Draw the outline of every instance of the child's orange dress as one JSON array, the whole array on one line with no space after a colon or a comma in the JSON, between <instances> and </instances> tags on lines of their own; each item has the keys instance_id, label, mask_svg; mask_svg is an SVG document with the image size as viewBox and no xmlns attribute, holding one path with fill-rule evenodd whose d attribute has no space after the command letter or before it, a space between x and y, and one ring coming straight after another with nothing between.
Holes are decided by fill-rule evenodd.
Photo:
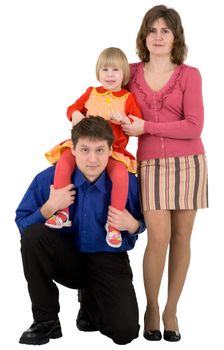
<instances>
[{"instance_id":1,"label":"child's orange dress","mask_svg":"<svg viewBox=\"0 0 224 350\"><path fill-rule=\"evenodd\" d=\"M110 116L112 112L119 112L127 116L132 115L142 118L140 109L132 93L124 89L114 92L105 89L101 86L96 88L90 87L85 92L75 103L68 107L67 114L68 119L71 121L73 112L78 111L87 116L100 116L109 121L115 137L112 147L112 151L111 158L108 163L107 170L112 183L111 205L119 210L124 210L126 204L128 189L128 171L136 174L137 168L137 163L135 157L126 150L129 138L123 131L120 125L110 122ZM71 140L65 140L46 153L47 159L53 164L57 162L54 183L54 188L61 188L67 185L71 182L71 175L74 170L75 164L75 159L70 150L73 146ZM116 247L121 245L121 242L114 245Z\"/></svg>"}]
</instances>

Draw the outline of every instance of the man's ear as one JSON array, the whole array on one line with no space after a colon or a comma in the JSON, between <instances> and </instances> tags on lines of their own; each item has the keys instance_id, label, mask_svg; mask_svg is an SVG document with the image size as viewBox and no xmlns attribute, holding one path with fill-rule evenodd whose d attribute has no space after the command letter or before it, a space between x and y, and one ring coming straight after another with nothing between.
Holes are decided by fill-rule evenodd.
<instances>
[{"instance_id":1,"label":"man's ear","mask_svg":"<svg viewBox=\"0 0 224 350\"><path fill-rule=\"evenodd\" d=\"M71 148L71 154L72 152L73 156L76 156L76 152L74 147Z\"/></svg>"},{"instance_id":2,"label":"man's ear","mask_svg":"<svg viewBox=\"0 0 224 350\"><path fill-rule=\"evenodd\" d=\"M111 145L110 150L109 156L111 156L113 149Z\"/></svg>"}]
</instances>

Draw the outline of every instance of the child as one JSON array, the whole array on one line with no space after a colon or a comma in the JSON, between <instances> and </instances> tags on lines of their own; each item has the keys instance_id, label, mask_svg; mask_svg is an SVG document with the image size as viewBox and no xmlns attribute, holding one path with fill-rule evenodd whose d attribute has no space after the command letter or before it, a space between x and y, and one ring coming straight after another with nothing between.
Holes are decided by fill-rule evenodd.
<instances>
[{"instance_id":1,"label":"child","mask_svg":"<svg viewBox=\"0 0 224 350\"><path fill-rule=\"evenodd\" d=\"M100 116L107 120L111 125L115 139L113 145L113 150L107 167L107 171L112 183L111 206L121 211L125 210L128 190L128 171L136 173L136 160L125 148L128 142L128 136L124 134L120 124L131 123L131 115L142 118L140 109L135 100L134 96L123 87L127 84L130 76L129 64L125 55L120 49L111 47L104 50L99 57L96 66L96 74L98 81L103 85L99 87L89 87L86 91L75 103L68 107L67 114L68 119L75 125L81 120L91 115ZM54 188L61 188L71 183L71 175L75 167L75 158L71 152L72 143L69 139L46 153L47 159L52 163L57 162L54 180ZM71 226L68 208L64 208L48 219L45 224L52 228L60 228L64 226ZM122 243L122 239L120 231L109 225L107 228L107 233L106 240L109 246L116 247L120 247Z\"/></svg>"}]
</instances>

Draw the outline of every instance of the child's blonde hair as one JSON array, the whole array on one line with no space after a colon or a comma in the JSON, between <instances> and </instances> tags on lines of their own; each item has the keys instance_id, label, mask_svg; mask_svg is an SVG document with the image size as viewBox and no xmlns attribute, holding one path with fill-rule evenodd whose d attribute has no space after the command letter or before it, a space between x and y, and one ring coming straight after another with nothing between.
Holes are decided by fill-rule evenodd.
<instances>
[{"instance_id":1,"label":"child's blonde hair","mask_svg":"<svg viewBox=\"0 0 224 350\"><path fill-rule=\"evenodd\" d=\"M128 83L130 76L130 70L127 58L123 51L121 49L113 47L109 47L102 51L98 58L96 65L96 76L99 81L99 74L100 70L104 67L115 67L121 69L123 73L123 78L122 87L126 85Z\"/></svg>"}]
</instances>

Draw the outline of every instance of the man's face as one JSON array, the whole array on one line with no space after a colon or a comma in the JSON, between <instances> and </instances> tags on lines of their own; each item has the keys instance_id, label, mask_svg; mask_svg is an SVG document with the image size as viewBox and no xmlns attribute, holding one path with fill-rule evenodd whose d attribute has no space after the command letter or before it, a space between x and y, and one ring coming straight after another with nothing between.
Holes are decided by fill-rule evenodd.
<instances>
[{"instance_id":1,"label":"man's face","mask_svg":"<svg viewBox=\"0 0 224 350\"><path fill-rule=\"evenodd\" d=\"M106 167L108 162L108 159L111 154L111 147L110 149L106 140L92 140L88 138L80 138L74 149L72 149L72 153L76 158L76 162L77 166L83 174L89 181L93 182L99 177Z\"/></svg>"}]
</instances>

